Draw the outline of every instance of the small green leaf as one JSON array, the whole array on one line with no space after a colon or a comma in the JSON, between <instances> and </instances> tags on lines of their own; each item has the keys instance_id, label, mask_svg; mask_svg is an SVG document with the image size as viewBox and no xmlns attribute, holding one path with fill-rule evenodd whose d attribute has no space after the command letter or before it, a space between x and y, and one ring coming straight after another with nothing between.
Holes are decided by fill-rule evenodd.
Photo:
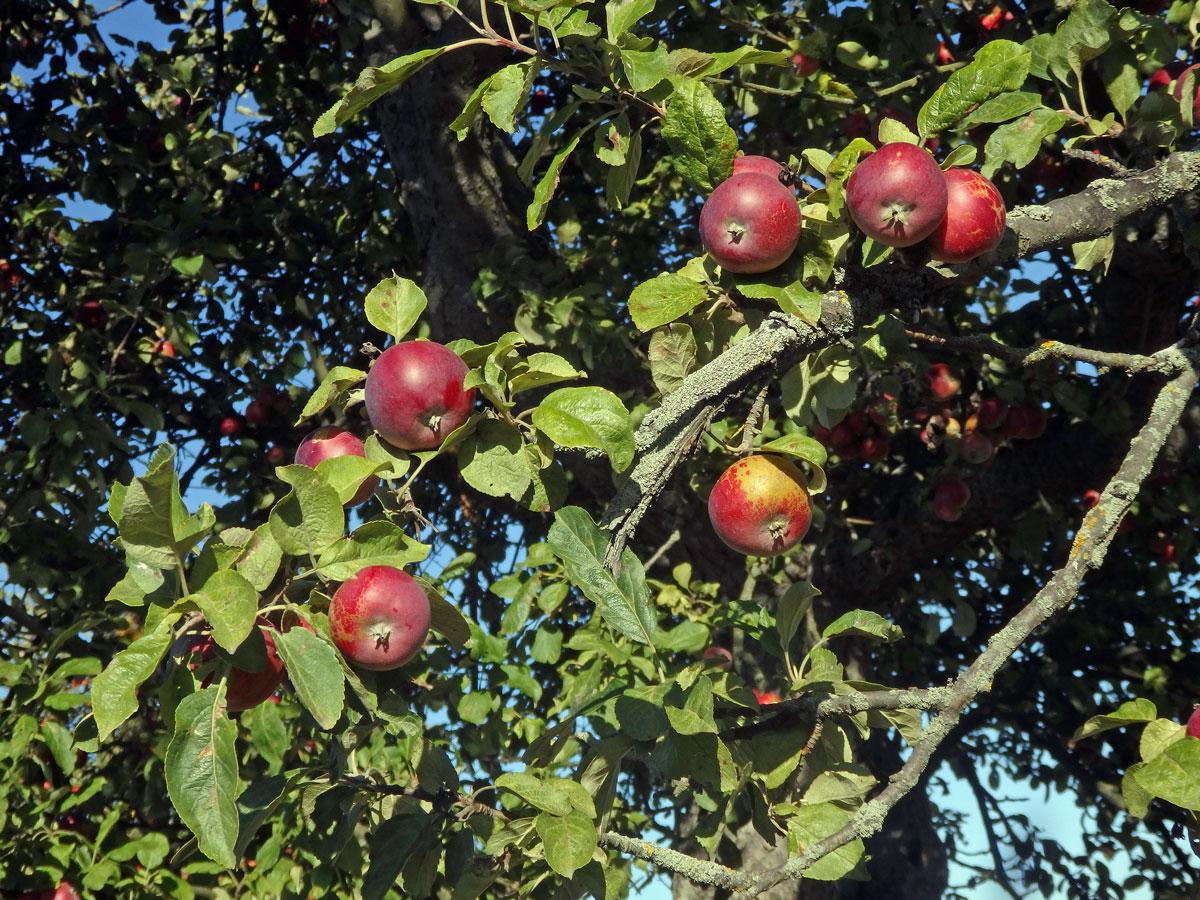
<instances>
[{"instance_id":1,"label":"small green leaf","mask_svg":"<svg viewBox=\"0 0 1200 900\"><path fill-rule=\"evenodd\" d=\"M810 465L811 473L808 485L809 493L822 493L826 487L826 479L823 467L827 458L827 452L824 446L814 439L800 434L788 434L765 443L757 449L761 452L779 453L803 460Z\"/></svg>"},{"instance_id":2,"label":"small green leaf","mask_svg":"<svg viewBox=\"0 0 1200 900\"><path fill-rule=\"evenodd\" d=\"M889 622L879 614L869 610L853 610L844 614L824 629L821 636L828 638L839 636L856 636L873 638L888 642L901 638L904 634L901 628Z\"/></svg>"},{"instance_id":3,"label":"small green leaf","mask_svg":"<svg viewBox=\"0 0 1200 900\"><path fill-rule=\"evenodd\" d=\"M495 126L508 133L513 133L516 127L516 116L527 100L536 72L531 60L507 66L491 76L482 97L481 104L483 110Z\"/></svg>"},{"instance_id":4,"label":"small green leaf","mask_svg":"<svg viewBox=\"0 0 1200 900\"><path fill-rule=\"evenodd\" d=\"M1019 120L999 126L988 139L985 148L985 161L980 173L990 179L1004 162L1008 162L1018 169L1024 168L1036 157L1046 137L1056 133L1068 122L1068 117L1063 113L1040 107Z\"/></svg>"},{"instance_id":5,"label":"small green leaf","mask_svg":"<svg viewBox=\"0 0 1200 900\"><path fill-rule=\"evenodd\" d=\"M1067 18L1059 24L1047 49L1049 68L1059 80L1067 82L1071 73L1081 79L1083 65L1104 53L1116 37L1117 10L1104 0L1080 0L1073 5Z\"/></svg>"},{"instance_id":6,"label":"small green leaf","mask_svg":"<svg viewBox=\"0 0 1200 900\"><path fill-rule=\"evenodd\" d=\"M1181 739L1186 736L1186 726L1182 724L1169 719L1159 718L1147 724L1143 730L1139 743L1139 750L1143 762L1147 762Z\"/></svg>"},{"instance_id":7,"label":"small green leaf","mask_svg":"<svg viewBox=\"0 0 1200 900\"><path fill-rule=\"evenodd\" d=\"M585 378L587 374L576 369L561 356L548 352L532 353L524 362L522 369L511 377L508 384L510 396L514 396L523 391L565 381Z\"/></svg>"},{"instance_id":8,"label":"small green leaf","mask_svg":"<svg viewBox=\"0 0 1200 900\"><path fill-rule=\"evenodd\" d=\"M672 65L666 46L660 43L653 51L620 50L620 57L629 83L635 94L648 91L672 74Z\"/></svg>"},{"instance_id":9,"label":"small green leaf","mask_svg":"<svg viewBox=\"0 0 1200 900\"><path fill-rule=\"evenodd\" d=\"M351 388L365 380L367 373L363 370L342 366L336 366L330 370L308 399L298 419L297 424L320 414L336 402L338 398Z\"/></svg>"},{"instance_id":10,"label":"small green leaf","mask_svg":"<svg viewBox=\"0 0 1200 900\"><path fill-rule=\"evenodd\" d=\"M643 332L671 322L686 314L706 299L707 293L704 286L678 273L661 273L653 278L637 286L632 292L628 302L630 313L635 325Z\"/></svg>"},{"instance_id":11,"label":"small green leaf","mask_svg":"<svg viewBox=\"0 0 1200 900\"><path fill-rule=\"evenodd\" d=\"M237 728L225 715L218 688L212 687L184 697L175 710L175 730L166 753L165 764L166 784L171 801L184 824L196 835L198 848L213 861L229 868L236 866L234 850L238 834L238 818L236 799L239 792L236 740Z\"/></svg>"},{"instance_id":12,"label":"small green leaf","mask_svg":"<svg viewBox=\"0 0 1200 900\"><path fill-rule=\"evenodd\" d=\"M943 171L947 171L952 168L969 166L973 164L978 154L977 148L969 144L961 144L952 150L940 164Z\"/></svg>"},{"instance_id":13,"label":"small green leaf","mask_svg":"<svg viewBox=\"0 0 1200 900\"><path fill-rule=\"evenodd\" d=\"M109 664L93 681L91 687L92 706L97 726L99 740L103 741L121 724L138 709L138 689L155 671L173 641L172 624L179 619L179 613L172 613L161 621L158 629L143 635L123 650L117 653Z\"/></svg>"},{"instance_id":14,"label":"small green leaf","mask_svg":"<svg viewBox=\"0 0 1200 900\"><path fill-rule=\"evenodd\" d=\"M1164 751L1143 764L1137 771L1136 780L1139 785L1152 795L1187 810L1200 811L1200 739L1186 737L1167 747Z\"/></svg>"},{"instance_id":15,"label":"small green leaf","mask_svg":"<svg viewBox=\"0 0 1200 900\"><path fill-rule=\"evenodd\" d=\"M788 844L790 856L798 855L812 845L840 830L849 820L850 814L832 803L826 802L802 806L788 821ZM825 856L803 873L804 877L816 880L833 881L843 878L857 868L863 856L864 846L861 839L856 839Z\"/></svg>"},{"instance_id":16,"label":"small green leaf","mask_svg":"<svg viewBox=\"0 0 1200 900\"><path fill-rule=\"evenodd\" d=\"M634 433L629 413L617 396L604 388L591 386L587 387L560 388L548 395L532 413L532 421L535 427L558 445L567 448L594 448L607 452L614 471L622 471L628 467L635 455Z\"/></svg>"},{"instance_id":17,"label":"small green leaf","mask_svg":"<svg viewBox=\"0 0 1200 900\"><path fill-rule=\"evenodd\" d=\"M569 815L561 817L547 812L539 813L535 821L535 827L542 840L546 861L554 871L565 878L570 878L575 871L587 865L596 849L598 840L595 824L586 814L573 810Z\"/></svg>"},{"instance_id":18,"label":"small green leaf","mask_svg":"<svg viewBox=\"0 0 1200 900\"><path fill-rule=\"evenodd\" d=\"M212 635L217 644L230 653L234 652L250 633L256 619L258 606L258 596L252 584L242 575L230 569L217 570L206 580L202 588L190 597L200 609L212 630Z\"/></svg>"},{"instance_id":19,"label":"small green leaf","mask_svg":"<svg viewBox=\"0 0 1200 900\"><path fill-rule=\"evenodd\" d=\"M616 43L622 34L628 31L642 18L654 10L655 6L655 0L609 0L605 5L605 14L608 40Z\"/></svg>"},{"instance_id":20,"label":"small green leaf","mask_svg":"<svg viewBox=\"0 0 1200 900\"><path fill-rule=\"evenodd\" d=\"M275 504L268 516L272 534L284 552L294 556L317 556L341 537L345 527L345 513L336 491L322 480L316 471L306 466L290 465L277 468L277 475L292 485L293 489Z\"/></svg>"},{"instance_id":21,"label":"small green leaf","mask_svg":"<svg viewBox=\"0 0 1200 900\"><path fill-rule=\"evenodd\" d=\"M303 627L294 627L289 630L275 635L275 644L284 663L289 677L301 701L322 729L331 729L341 716L344 702L344 681L338 651L327 641Z\"/></svg>"},{"instance_id":22,"label":"small green leaf","mask_svg":"<svg viewBox=\"0 0 1200 900\"><path fill-rule=\"evenodd\" d=\"M954 125L984 102L1000 94L1020 90L1029 74L1031 54L1029 50L1011 41L995 40L981 47L970 64L952 73L946 83L937 89L918 113L918 128L922 137L930 137Z\"/></svg>"},{"instance_id":23,"label":"small green leaf","mask_svg":"<svg viewBox=\"0 0 1200 900\"><path fill-rule=\"evenodd\" d=\"M776 629L780 639L780 646L785 649L789 647L801 623L811 608L814 600L821 592L808 582L796 581L789 586L776 606Z\"/></svg>"},{"instance_id":24,"label":"small green leaf","mask_svg":"<svg viewBox=\"0 0 1200 900\"><path fill-rule=\"evenodd\" d=\"M426 558L430 547L410 537L398 525L387 521L377 520L365 523L345 538L337 541L320 554L316 569L323 577L336 581L346 581L364 567L376 565L387 565L399 568Z\"/></svg>"},{"instance_id":25,"label":"small green leaf","mask_svg":"<svg viewBox=\"0 0 1200 900\"><path fill-rule=\"evenodd\" d=\"M493 76L487 76L475 89L464 105L463 109L460 113L449 125L449 129L455 133L458 141L464 140L482 108L482 98L490 86Z\"/></svg>"},{"instance_id":26,"label":"small green leaf","mask_svg":"<svg viewBox=\"0 0 1200 900\"><path fill-rule=\"evenodd\" d=\"M1037 93L1020 91L1014 91L1001 94L981 104L963 119L961 127L967 129L979 124L989 124L1007 122L1043 106L1041 95Z\"/></svg>"},{"instance_id":27,"label":"small green leaf","mask_svg":"<svg viewBox=\"0 0 1200 900\"><path fill-rule=\"evenodd\" d=\"M606 200L612 209L621 210L627 205L637 178L642 156L642 143L641 130L639 127L630 137L624 161L621 165L611 168L608 172L606 180Z\"/></svg>"},{"instance_id":28,"label":"small green leaf","mask_svg":"<svg viewBox=\"0 0 1200 900\"><path fill-rule=\"evenodd\" d=\"M607 537L595 524L586 511L577 507L567 507L557 511L547 539L563 563L568 578L598 607L606 622L617 631L637 642L653 646L657 626L655 614L645 582L645 574L640 560L627 547L622 556L619 575L614 577L602 564L607 546Z\"/></svg>"},{"instance_id":29,"label":"small green leaf","mask_svg":"<svg viewBox=\"0 0 1200 900\"><path fill-rule=\"evenodd\" d=\"M673 323L657 330L651 336L648 352L652 378L658 390L665 396L681 386L688 375L695 370L697 363L697 345L692 329L684 323Z\"/></svg>"},{"instance_id":30,"label":"small green leaf","mask_svg":"<svg viewBox=\"0 0 1200 900\"><path fill-rule=\"evenodd\" d=\"M381 67L368 67L361 72L356 81L345 93L342 98L318 118L313 127L313 137L320 137L331 133L385 94L402 83L422 68L453 48L449 44L426 49L395 59Z\"/></svg>"},{"instance_id":31,"label":"small green leaf","mask_svg":"<svg viewBox=\"0 0 1200 900\"><path fill-rule=\"evenodd\" d=\"M797 316L810 324L816 324L820 316L821 308L821 294L804 286L801 281L793 281L785 285L780 286L757 282L742 283L739 279L738 290L745 296L756 299L768 299L776 302L782 311Z\"/></svg>"},{"instance_id":32,"label":"small green leaf","mask_svg":"<svg viewBox=\"0 0 1200 900\"><path fill-rule=\"evenodd\" d=\"M394 276L382 280L368 293L365 303L365 309L368 320L373 326L399 341L405 337L426 309L427 299L420 287L409 279ZM328 375L322 384L330 379Z\"/></svg>"},{"instance_id":33,"label":"small green leaf","mask_svg":"<svg viewBox=\"0 0 1200 900\"><path fill-rule=\"evenodd\" d=\"M511 772L502 774L496 781L496 786L514 794L535 808L559 816L568 816L575 810L568 795L535 775L524 773Z\"/></svg>"},{"instance_id":34,"label":"small green leaf","mask_svg":"<svg viewBox=\"0 0 1200 900\"><path fill-rule=\"evenodd\" d=\"M577 146L582 136L582 132L578 132L553 158L542 178L535 187L533 199L528 208L526 215L527 227L531 231L539 227L545 219L546 208L557 186L567 159Z\"/></svg>"},{"instance_id":35,"label":"small green leaf","mask_svg":"<svg viewBox=\"0 0 1200 900\"><path fill-rule=\"evenodd\" d=\"M497 419L483 419L474 433L463 442L458 454L458 462L463 479L470 485L483 493L497 497L509 496L519 501L531 484L532 475L525 458L523 437L516 426Z\"/></svg>"},{"instance_id":36,"label":"small green leaf","mask_svg":"<svg viewBox=\"0 0 1200 900\"><path fill-rule=\"evenodd\" d=\"M670 146L676 170L704 194L708 194L732 173L733 160L738 148L736 135L725 119L724 109L704 83L694 78L673 76L670 80L673 87L662 128L662 134Z\"/></svg>"}]
</instances>

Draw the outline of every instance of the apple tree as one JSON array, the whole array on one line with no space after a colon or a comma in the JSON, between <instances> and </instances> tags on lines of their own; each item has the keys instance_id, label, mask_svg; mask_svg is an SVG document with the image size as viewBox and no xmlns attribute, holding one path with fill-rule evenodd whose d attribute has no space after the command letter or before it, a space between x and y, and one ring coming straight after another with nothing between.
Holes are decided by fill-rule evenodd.
<instances>
[{"instance_id":1,"label":"apple tree","mask_svg":"<svg viewBox=\"0 0 1200 900\"><path fill-rule=\"evenodd\" d=\"M146 897L628 897L659 877L681 898L961 897L988 881L1011 896L1115 897L1176 887L1200 824L1200 740L1186 729L1200 679L1196 546L1200 253L1196 4L1025 3L663 4L650 0L277 0L193 6L162 0L137 7L154 34L132 41L109 9L41 0L2 13L6 36L4 317L3 567L0 884L22 896ZM1007 780L1082 809L1081 850L1061 844L1001 792ZM966 852L964 823L943 800L949 783L967 785L987 842L986 862Z\"/></svg>"}]
</instances>

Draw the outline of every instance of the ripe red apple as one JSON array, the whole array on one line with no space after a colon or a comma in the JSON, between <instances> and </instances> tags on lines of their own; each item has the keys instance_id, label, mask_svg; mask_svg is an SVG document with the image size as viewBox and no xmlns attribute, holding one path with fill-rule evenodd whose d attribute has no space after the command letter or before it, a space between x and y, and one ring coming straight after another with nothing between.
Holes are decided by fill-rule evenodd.
<instances>
[{"instance_id":1,"label":"ripe red apple","mask_svg":"<svg viewBox=\"0 0 1200 900\"><path fill-rule=\"evenodd\" d=\"M240 417L236 416L227 416L222 419L219 425L219 432L222 436L229 437L235 437L242 431L242 421Z\"/></svg>"},{"instance_id":2,"label":"ripe red apple","mask_svg":"<svg viewBox=\"0 0 1200 900\"><path fill-rule=\"evenodd\" d=\"M932 396L941 402L956 395L961 388L961 380L956 371L947 364L941 362L932 364L926 374L926 382Z\"/></svg>"},{"instance_id":3,"label":"ripe red apple","mask_svg":"<svg viewBox=\"0 0 1200 900\"><path fill-rule=\"evenodd\" d=\"M107 314L100 303L94 300L89 300L80 305L76 312L76 321L85 329L98 329L104 326L107 319Z\"/></svg>"},{"instance_id":4,"label":"ripe red apple","mask_svg":"<svg viewBox=\"0 0 1200 900\"><path fill-rule=\"evenodd\" d=\"M946 214L948 192L945 176L928 151L911 144L896 142L885 145L859 162L846 183L846 204L852 219L863 232L880 243L895 247L908 247L920 242L938 226Z\"/></svg>"},{"instance_id":5,"label":"ripe red apple","mask_svg":"<svg viewBox=\"0 0 1200 900\"><path fill-rule=\"evenodd\" d=\"M938 63L941 65L948 65L954 61L954 56L946 46L944 41L939 41L937 56Z\"/></svg>"},{"instance_id":6,"label":"ripe red apple","mask_svg":"<svg viewBox=\"0 0 1200 900\"><path fill-rule=\"evenodd\" d=\"M869 435L861 440L859 447L859 454L865 463L874 463L884 459L890 454L890 442L886 437L875 435Z\"/></svg>"},{"instance_id":7,"label":"ripe red apple","mask_svg":"<svg viewBox=\"0 0 1200 900\"><path fill-rule=\"evenodd\" d=\"M979 21L982 28L986 31L996 30L1002 27L1004 23L1011 21L1014 17L1012 12L1003 9L998 5L994 5L991 12L981 17Z\"/></svg>"},{"instance_id":8,"label":"ripe red apple","mask_svg":"<svg viewBox=\"0 0 1200 900\"><path fill-rule=\"evenodd\" d=\"M856 138L864 138L875 143L877 139L877 132L870 117L864 112L854 112L845 117L843 124L843 131L846 137L852 140Z\"/></svg>"},{"instance_id":9,"label":"ripe red apple","mask_svg":"<svg viewBox=\"0 0 1200 900\"><path fill-rule=\"evenodd\" d=\"M1200 64L1195 64L1187 67L1179 74L1172 89L1172 94L1176 100L1182 100L1182 95L1185 79L1189 72L1195 72L1194 79L1194 86L1196 91L1193 107L1195 111L1200 111Z\"/></svg>"},{"instance_id":10,"label":"ripe red apple","mask_svg":"<svg viewBox=\"0 0 1200 900\"><path fill-rule=\"evenodd\" d=\"M384 671L402 666L417 655L425 641L431 622L430 604L422 586L406 573L392 566L377 565L364 568L341 585L335 593L329 608L330 631L335 644L347 659L363 668Z\"/></svg>"},{"instance_id":11,"label":"ripe red apple","mask_svg":"<svg viewBox=\"0 0 1200 900\"><path fill-rule=\"evenodd\" d=\"M271 411L269 405L258 398L249 403L246 409L245 414L246 421L255 426L261 426L267 424L271 417Z\"/></svg>"},{"instance_id":12,"label":"ripe red apple","mask_svg":"<svg viewBox=\"0 0 1200 900\"><path fill-rule=\"evenodd\" d=\"M946 522L954 522L960 518L964 507L969 502L971 495L970 488L961 479L952 476L943 480L935 489L933 497L933 508L936 516Z\"/></svg>"},{"instance_id":13,"label":"ripe red apple","mask_svg":"<svg viewBox=\"0 0 1200 900\"><path fill-rule=\"evenodd\" d=\"M1012 439L1035 439L1041 436L1045 431L1047 422L1047 413L1042 407L1034 405L1027 405L1013 408L1009 412L1005 422L1004 433Z\"/></svg>"},{"instance_id":14,"label":"ripe red apple","mask_svg":"<svg viewBox=\"0 0 1200 900\"><path fill-rule=\"evenodd\" d=\"M373 427L386 441L403 450L414 451L438 448L446 436L466 422L472 412L475 389L463 390L463 384L468 368L459 356L443 345L427 341L414 340L395 345L384 351L371 367L366 380L365 399L368 416Z\"/></svg>"},{"instance_id":15,"label":"ripe red apple","mask_svg":"<svg viewBox=\"0 0 1200 900\"><path fill-rule=\"evenodd\" d=\"M153 344L151 354L160 355L167 358L175 358L177 355L176 349L172 342L165 340L158 340Z\"/></svg>"},{"instance_id":16,"label":"ripe red apple","mask_svg":"<svg viewBox=\"0 0 1200 900\"><path fill-rule=\"evenodd\" d=\"M295 459L296 464L316 468L319 463L327 459L349 455L357 456L365 458L365 450L362 440L356 435L348 430L332 426L325 426L316 429L305 437L296 450ZM364 481L356 493L345 505L351 507L360 505L372 496L379 483L379 478L373 475Z\"/></svg>"},{"instance_id":17,"label":"ripe red apple","mask_svg":"<svg viewBox=\"0 0 1200 900\"><path fill-rule=\"evenodd\" d=\"M821 65L820 59L797 52L791 57L791 67L794 74L801 78L807 78L819 70Z\"/></svg>"},{"instance_id":18,"label":"ripe red apple","mask_svg":"<svg viewBox=\"0 0 1200 900\"><path fill-rule=\"evenodd\" d=\"M1188 67L1187 62L1180 60L1176 60L1157 70L1148 81L1148 89L1153 90L1166 87L1179 78Z\"/></svg>"},{"instance_id":19,"label":"ripe red apple","mask_svg":"<svg viewBox=\"0 0 1200 900\"><path fill-rule=\"evenodd\" d=\"M991 438L979 431L967 434L962 438L959 448L959 454L967 462L971 464L981 464L993 458L995 448Z\"/></svg>"},{"instance_id":20,"label":"ripe red apple","mask_svg":"<svg viewBox=\"0 0 1200 900\"><path fill-rule=\"evenodd\" d=\"M775 556L786 552L798 544L807 532L812 521L812 510L806 479L798 467L785 457L769 454L760 454L742 458L725 470L717 481L708 500L708 512L716 533L729 547L743 554L757 556Z\"/></svg>"},{"instance_id":21,"label":"ripe red apple","mask_svg":"<svg viewBox=\"0 0 1200 900\"><path fill-rule=\"evenodd\" d=\"M762 691L752 688L752 692L760 705L768 705L781 702L780 696L774 692L770 691Z\"/></svg>"},{"instance_id":22,"label":"ripe red apple","mask_svg":"<svg viewBox=\"0 0 1200 900\"><path fill-rule=\"evenodd\" d=\"M732 653L726 648L722 646L714 645L706 648L702 655L702 660L711 667L726 671L730 671L732 667L733 661Z\"/></svg>"},{"instance_id":23,"label":"ripe red apple","mask_svg":"<svg viewBox=\"0 0 1200 900\"><path fill-rule=\"evenodd\" d=\"M1009 411L1007 403L997 397L989 397L981 400L975 414L977 418L977 424L981 429L989 431L997 429L1003 425Z\"/></svg>"},{"instance_id":24,"label":"ripe red apple","mask_svg":"<svg viewBox=\"0 0 1200 900\"><path fill-rule=\"evenodd\" d=\"M1098 505L1101 499L1101 492L1094 489L1089 489L1084 493L1083 500L1086 509L1091 509Z\"/></svg>"},{"instance_id":25,"label":"ripe red apple","mask_svg":"<svg viewBox=\"0 0 1200 900\"><path fill-rule=\"evenodd\" d=\"M800 210L793 191L774 177L754 170L733 175L716 187L703 205L698 226L705 249L715 262L728 271L741 274L761 273L775 268L789 258L799 239L801 224Z\"/></svg>"},{"instance_id":26,"label":"ripe red apple","mask_svg":"<svg viewBox=\"0 0 1200 900\"><path fill-rule=\"evenodd\" d=\"M266 458L269 464L275 466L282 465L285 461L287 457L287 453L283 448L276 445L271 445L266 452Z\"/></svg>"},{"instance_id":27,"label":"ripe red apple","mask_svg":"<svg viewBox=\"0 0 1200 900\"><path fill-rule=\"evenodd\" d=\"M992 182L980 174L969 169L952 169L944 174L948 193L947 211L944 218L925 241L933 259L950 263L965 263L995 248L999 243L1005 229L1006 213L1003 198Z\"/></svg>"},{"instance_id":28,"label":"ripe red apple","mask_svg":"<svg viewBox=\"0 0 1200 900\"><path fill-rule=\"evenodd\" d=\"M1192 713L1187 722L1186 733L1187 737L1200 738L1200 707L1197 707Z\"/></svg>"},{"instance_id":29,"label":"ripe red apple","mask_svg":"<svg viewBox=\"0 0 1200 900\"><path fill-rule=\"evenodd\" d=\"M740 155L734 158L732 175L754 172L767 175L777 179L784 168L782 164L768 157L759 155Z\"/></svg>"}]
</instances>

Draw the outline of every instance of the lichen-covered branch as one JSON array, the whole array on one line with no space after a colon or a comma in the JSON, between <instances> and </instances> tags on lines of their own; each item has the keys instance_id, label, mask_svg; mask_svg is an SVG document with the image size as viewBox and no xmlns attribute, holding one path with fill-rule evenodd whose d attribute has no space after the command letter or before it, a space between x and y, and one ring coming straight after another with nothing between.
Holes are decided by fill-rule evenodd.
<instances>
[{"instance_id":1,"label":"lichen-covered branch","mask_svg":"<svg viewBox=\"0 0 1200 900\"><path fill-rule=\"evenodd\" d=\"M1194 351L1171 349L1163 354L1177 356L1185 369L1159 391L1147 421L1134 438L1120 468L1103 491L1099 503L1085 515L1066 564L1054 574L1048 583L988 642L988 646L953 683L953 700L930 722L905 764L891 778L887 786L858 810L847 825L832 836L811 845L779 869L760 875L745 893L752 898L784 880L799 878L814 862L847 843L877 833L890 810L916 785L940 745L957 725L963 713L977 695L987 690L994 676L1013 653L1038 627L1072 603L1086 574L1100 567L1116 530L1149 473L1167 436L1179 419L1198 381L1200 358Z\"/></svg>"}]
</instances>

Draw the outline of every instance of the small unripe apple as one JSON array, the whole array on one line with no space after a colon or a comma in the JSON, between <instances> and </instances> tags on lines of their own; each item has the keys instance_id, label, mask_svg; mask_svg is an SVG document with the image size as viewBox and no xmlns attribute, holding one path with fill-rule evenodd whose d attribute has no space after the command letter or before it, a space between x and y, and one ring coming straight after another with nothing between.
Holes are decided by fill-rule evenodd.
<instances>
[{"instance_id":1,"label":"small unripe apple","mask_svg":"<svg viewBox=\"0 0 1200 900\"><path fill-rule=\"evenodd\" d=\"M475 390L462 388L469 369L459 356L443 345L428 341L413 340L394 345L383 352L369 370L365 388L365 402L371 425L386 441L403 450L412 451L437 449L449 434L466 422L472 412Z\"/></svg>"},{"instance_id":2,"label":"small unripe apple","mask_svg":"<svg viewBox=\"0 0 1200 900\"><path fill-rule=\"evenodd\" d=\"M319 463L327 459L349 455L366 457L363 441L358 436L348 430L332 426L325 426L316 429L305 437L296 450L295 459L296 464L316 468ZM352 508L365 502L372 496L379 483L378 477L373 475L365 480L354 495L345 505Z\"/></svg>"},{"instance_id":3,"label":"small unripe apple","mask_svg":"<svg viewBox=\"0 0 1200 900\"><path fill-rule=\"evenodd\" d=\"M944 174L949 197L945 217L925 241L933 259L949 263L964 263L992 250L999 244L1005 230L1006 212L1003 198L992 182L980 174L969 169L952 169Z\"/></svg>"},{"instance_id":4,"label":"small unripe apple","mask_svg":"<svg viewBox=\"0 0 1200 900\"><path fill-rule=\"evenodd\" d=\"M1197 707L1192 713L1187 722L1186 733L1187 737L1200 738L1200 707Z\"/></svg>"},{"instance_id":5,"label":"small unripe apple","mask_svg":"<svg viewBox=\"0 0 1200 900\"><path fill-rule=\"evenodd\" d=\"M932 396L941 402L956 395L961 388L961 380L956 371L947 364L938 362L931 365L926 375L926 382Z\"/></svg>"},{"instance_id":6,"label":"small unripe apple","mask_svg":"<svg viewBox=\"0 0 1200 900\"><path fill-rule=\"evenodd\" d=\"M801 213L793 191L774 177L758 171L748 171L733 175L717 186L702 207L699 224L702 242L710 257L726 271L741 274L762 273L778 267L791 255L799 239L801 227Z\"/></svg>"},{"instance_id":7,"label":"small unripe apple","mask_svg":"<svg viewBox=\"0 0 1200 900\"><path fill-rule=\"evenodd\" d=\"M933 509L936 516L946 522L955 522L961 517L963 509L970 499L971 495L970 488L961 479L952 476L943 480L935 489L933 497Z\"/></svg>"},{"instance_id":8,"label":"small unripe apple","mask_svg":"<svg viewBox=\"0 0 1200 900\"><path fill-rule=\"evenodd\" d=\"M961 457L970 464L981 464L993 458L995 448L993 442L986 434L977 431L965 435L960 442L959 451Z\"/></svg>"},{"instance_id":9,"label":"small unripe apple","mask_svg":"<svg viewBox=\"0 0 1200 900\"><path fill-rule=\"evenodd\" d=\"M392 566L376 565L362 569L339 587L332 599L329 609L329 626L334 643L347 659L363 668L382 671L400 667L415 657L425 642L431 623L430 602L421 585L405 572Z\"/></svg>"},{"instance_id":10,"label":"small unripe apple","mask_svg":"<svg viewBox=\"0 0 1200 900\"><path fill-rule=\"evenodd\" d=\"M771 454L756 454L739 460L722 473L707 501L710 520L718 536L730 547L740 553L755 556L775 556L786 552L796 546L808 531L812 518L812 510L806 479L798 467L786 458Z\"/></svg>"},{"instance_id":11,"label":"small unripe apple","mask_svg":"<svg viewBox=\"0 0 1200 900\"><path fill-rule=\"evenodd\" d=\"M819 70L821 65L820 59L797 52L791 58L791 67L794 74L801 78L807 78Z\"/></svg>"},{"instance_id":12,"label":"small unripe apple","mask_svg":"<svg viewBox=\"0 0 1200 900\"><path fill-rule=\"evenodd\" d=\"M891 247L909 247L925 239L940 223L946 214L948 193L945 177L937 163L926 150L911 144L895 142L883 146L857 164L846 184L846 205L851 217L860 230L878 242Z\"/></svg>"},{"instance_id":13,"label":"small unripe apple","mask_svg":"<svg viewBox=\"0 0 1200 900\"><path fill-rule=\"evenodd\" d=\"M730 671L733 663L733 657L731 652L723 646L714 645L707 648L702 655L702 660L710 667L719 669L723 671Z\"/></svg>"},{"instance_id":14,"label":"small unripe apple","mask_svg":"<svg viewBox=\"0 0 1200 900\"><path fill-rule=\"evenodd\" d=\"M222 436L229 437L235 437L242 431L242 421L240 417L234 416L227 416L222 419L219 425L219 431Z\"/></svg>"},{"instance_id":15,"label":"small unripe apple","mask_svg":"<svg viewBox=\"0 0 1200 900\"><path fill-rule=\"evenodd\" d=\"M732 175L736 175L751 172L767 175L777 180L784 169L783 165L775 160L765 156L757 155L740 155L734 158Z\"/></svg>"}]
</instances>

